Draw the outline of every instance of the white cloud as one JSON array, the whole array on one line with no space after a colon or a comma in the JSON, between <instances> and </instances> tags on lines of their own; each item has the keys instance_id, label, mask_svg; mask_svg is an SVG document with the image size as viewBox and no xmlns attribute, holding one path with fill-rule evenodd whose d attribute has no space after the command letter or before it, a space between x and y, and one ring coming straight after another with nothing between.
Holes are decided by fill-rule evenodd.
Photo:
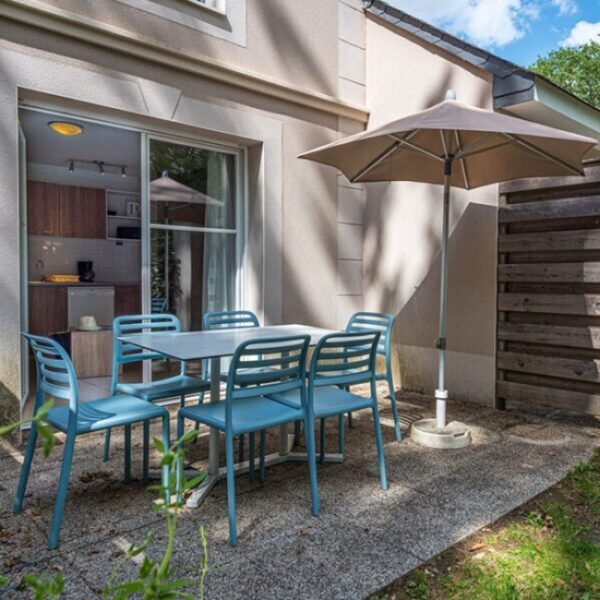
<instances>
[{"instance_id":1,"label":"white cloud","mask_svg":"<svg viewBox=\"0 0 600 600\"><path fill-rule=\"evenodd\" d=\"M572 29L569 36L560 42L560 46L574 46L581 45L594 40L600 43L600 21L596 23L592 23L585 21L579 21Z\"/></svg>"},{"instance_id":2,"label":"white cloud","mask_svg":"<svg viewBox=\"0 0 600 600\"><path fill-rule=\"evenodd\" d=\"M578 5L576 0L551 0L552 4L558 8L560 15L570 15L575 14L578 10Z\"/></svg>"},{"instance_id":3,"label":"white cloud","mask_svg":"<svg viewBox=\"0 0 600 600\"><path fill-rule=\"evenodd\" d=\"M530 21L537 18L539 14L537 5L527 0L388 0L394 5L410 14L443 28L456 35L462 35L477 44L485 46L503 46L522 37L528 29ZM566 3L573 0L551 0Z\"/></svg>"}]
</instances>

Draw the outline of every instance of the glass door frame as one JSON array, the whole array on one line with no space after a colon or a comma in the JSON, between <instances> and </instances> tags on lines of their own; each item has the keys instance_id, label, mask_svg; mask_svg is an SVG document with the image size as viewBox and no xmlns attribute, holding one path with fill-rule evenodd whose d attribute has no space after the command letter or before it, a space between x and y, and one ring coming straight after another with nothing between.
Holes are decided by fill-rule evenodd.
<instances>
[{"instance_id":1,"label":"glass door frame","mask_svg":"<svg viewBox=\"0 0 600 600\"><path fill-rule=\"evenodd\" d=\"M186 231L204 233L216 233L236 236L235 255L235 302L234 309L238 309L244 305L245 298L244 269L247 232L246 153L245 148L231 145L223 145L204 141L199 138L189 138L145 132L141 132L141 227L142 311L148 315L151 311L151 230ZM152 141L167 142L232 155L235 159L235 229L172 225L152 224L150 216L150 146Z\"/></svg>"}]
</instances>

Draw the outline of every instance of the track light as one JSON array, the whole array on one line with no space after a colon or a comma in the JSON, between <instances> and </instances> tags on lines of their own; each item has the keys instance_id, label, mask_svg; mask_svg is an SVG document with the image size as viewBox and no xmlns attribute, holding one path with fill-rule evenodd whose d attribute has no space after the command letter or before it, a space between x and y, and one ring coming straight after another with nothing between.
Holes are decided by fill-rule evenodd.
<instances>
[{"instance_id":1,"label":"track light","mask_svg":"<svg viewBox=\"0 0 600 600\"><path fill-rule=\"evenodd\" d=\"M69 172L73 173L74 171L74 162L75 161L71 160L69 162Z\"/></svg>"},{"instance_id":2,"label":"track light","mask_svg":"<svg viewBox=\"0 0 600 600\"><path fill-rule=\"evenodd\" d=\"M124 166L125 165L121 166L121 177L125 178L126 176L127 178L126 167Z\"/></svg>"},{"instance_id":3,"label":"track light","mask_svg":"<svg viewBox=\"0 0 600 600\"><path fill-rule=\"evenodd\" d=\"M102 162L98 162L98 166L100 175L103 176L105 175L104 165Z\"/></svg>"}]
</instances>

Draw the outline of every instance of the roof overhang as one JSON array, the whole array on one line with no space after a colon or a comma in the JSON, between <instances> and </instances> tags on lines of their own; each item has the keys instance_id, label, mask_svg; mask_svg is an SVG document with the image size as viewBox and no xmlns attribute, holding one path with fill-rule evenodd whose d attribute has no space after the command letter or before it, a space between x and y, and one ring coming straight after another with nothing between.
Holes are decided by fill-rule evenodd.
<instances>
[{"instance_id":1,"label":"roof overhang","mask_svg":"<svg viewBox=\"0 0 600 600\"><path fill-rule=\"evenodd\" d=\"M392 6L383 0L363 0L366 13L381 19L401 33L446 54L451 59L467 63L471 66L491 74L492 80L493 106L495 110L509 113L536 122L588 136L599 140L599 144L586 157L593 160L600 158L600 110L590 105L539 75L443 31Z\"/></svg>"},{"instance_id":2,"label":"roof overhang","mask_svg":"<svg viewBox=\"0 0 600 600\"><path fill-rule=\"evenodd\" d=\"M530 97L511 103L503 103L498 108L513 115L554 127L598 139L599 144L587 155L586 159L599 160L600 156L600 111L574 97L560 88L540 77L536 77Z\"/></svg>"}]
</instances>

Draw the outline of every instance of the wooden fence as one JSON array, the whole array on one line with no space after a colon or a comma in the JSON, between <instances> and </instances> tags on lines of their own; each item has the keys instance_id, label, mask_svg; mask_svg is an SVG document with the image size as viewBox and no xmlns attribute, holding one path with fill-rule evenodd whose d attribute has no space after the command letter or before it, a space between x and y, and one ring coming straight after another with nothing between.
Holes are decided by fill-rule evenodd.
<instances>
[{"instance_id":1,"label":"wooden fence","mask_svg":"<svg viewBox=\"0 0 600 600\"><path fill-rule=\"evenodd\" d=\"M542 179L511 183L503 185L499 212L498 269L497 384L496 392L497 405L502 408L507 399L600 415L600 164L587 167L585 178Z\"/></svg>"}]
</instances>

